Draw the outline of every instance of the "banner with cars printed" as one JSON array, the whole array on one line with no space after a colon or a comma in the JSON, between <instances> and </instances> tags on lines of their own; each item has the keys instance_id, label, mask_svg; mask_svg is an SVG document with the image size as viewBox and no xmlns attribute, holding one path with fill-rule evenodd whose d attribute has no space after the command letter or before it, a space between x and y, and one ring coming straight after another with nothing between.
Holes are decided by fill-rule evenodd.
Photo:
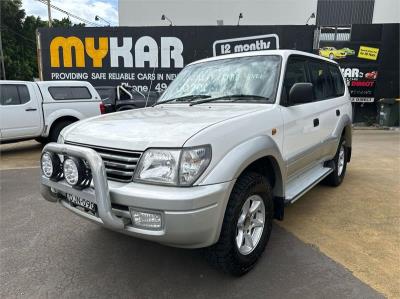
<instances>
[{"instance_id":1,"label":"banner with cars printed","mask_svg":"<svg viewBox=\"0 0 400 299\"><path fill-rule=\"evenodd\" d=\"M375 96L375 89L378 75L378 71L380 59L379 53L380 47L380 43L356 42L349 41L347 42L321 42L317 53L321 56L334 60L339 63L344 77L348 86L350 93L353 102L374 102Z\"/></svg>"},{"instance_id":2,"label":"banner with cars printed","mask_svg":"<svg viewBox=\"0 0 400 299\"><path fill-rule=\"evenodd\" d=\"M150 90L162 92L175 77L185 65L196 60L213 56L264 50L283 49L295 49L312 52L314 26L186 26L182 27L174 26L162 27L126 27L76 28L43 28L38 31L41 76L43 80L86 80L97 86L114 86L125 83L142 92Z\"/></svg>"}]
</instances>

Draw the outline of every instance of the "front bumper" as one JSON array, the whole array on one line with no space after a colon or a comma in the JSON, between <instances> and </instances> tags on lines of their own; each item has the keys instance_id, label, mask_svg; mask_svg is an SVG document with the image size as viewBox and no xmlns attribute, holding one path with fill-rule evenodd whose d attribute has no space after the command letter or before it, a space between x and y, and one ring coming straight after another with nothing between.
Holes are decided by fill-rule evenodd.
<instances>
[{"instance_id":1,"label":"front bumper","mask_svg":"<svg viewBox=\"0 0 400 299\"><path fill-rule=\"evenodd\" d=\"M116 231L140 238L154 241L172 246L190 248L198 248L213 245L218 239L222 224L225 209L234 181L211 185L187 187L179 187L161 186L132 183L122 183L107 181L105 169L101 158L94 150L71 145L50 143L42 150L59 154L83 158L88 162L92 172L93 180L92 187L81 190L74 189L63 180L55 182L43 176L41 178L41 193L46 200L53 202L60 202L63 206L81 216ZM162 214L163 220L163 227L159 230L149 230L136 227L132 224L129 207L141 210L158 212ZM91 214L78 207L70 205L65 196L66 192L88 200L97 204L97 214Z\"/></svg>"}]
</instances>

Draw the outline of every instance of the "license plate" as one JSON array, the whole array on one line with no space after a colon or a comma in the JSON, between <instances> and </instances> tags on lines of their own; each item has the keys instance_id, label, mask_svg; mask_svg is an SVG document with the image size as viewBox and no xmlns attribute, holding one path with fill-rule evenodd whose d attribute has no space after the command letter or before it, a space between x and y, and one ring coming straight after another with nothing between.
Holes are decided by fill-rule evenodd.
<instances>
[{"instance_id":1,"label":"license plate","mask_svg":"<svg viewBox=\"0 0 400 299\"><path fill-rule=\"evenodd\" d=\"M66 195L67 199L72 205L79 206L83 208L87 209L93 212L96 212L97 208L97 205L94 203L88 200L82 198L75 195L69 194L67 193Z\"/></svg>"}]
</instances>

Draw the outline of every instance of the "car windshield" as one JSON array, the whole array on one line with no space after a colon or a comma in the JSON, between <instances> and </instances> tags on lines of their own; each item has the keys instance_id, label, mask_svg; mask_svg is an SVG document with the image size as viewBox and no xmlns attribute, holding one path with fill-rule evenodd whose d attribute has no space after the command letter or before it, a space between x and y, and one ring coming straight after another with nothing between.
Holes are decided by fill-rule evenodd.
<instances>
[{"instance_id":1,"label":"car windshield","mask_svg":"<svg viewBox=\"0 0 400 299\"><path fill-rule=\"evenodd\" d=\"M274 102L280 70L281 60L280 56L274 55L265 55L263 56L256 56L236 58L230 58L193 64L184 68L170 85L161 97L157 104L166 103L190 102L194 103L198 101L209 102L215 100L214 102L243 102L270 103Z\"/></svg>"}]
</instances>

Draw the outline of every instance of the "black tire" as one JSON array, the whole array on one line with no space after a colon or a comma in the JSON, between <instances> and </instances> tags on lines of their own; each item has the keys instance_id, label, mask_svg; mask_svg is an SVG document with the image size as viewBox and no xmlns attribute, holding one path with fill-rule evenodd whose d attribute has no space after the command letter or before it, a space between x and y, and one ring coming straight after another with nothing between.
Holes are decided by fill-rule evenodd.
<instances>
[{"instance_id":1,"label":"black tire","mask_svg":"<svg viewBox=\"0 0 400 299\"><path fill-rule=\"evenodd\" d=\"M255 264L262 254L268 242L272 228L274 212L272 194L270 185L266 178L257 173L249 172L239 177L233 189L226 209L219 240L215 245L205 249L206 258L211 265L235 276L239 276L243 275L252 269ZM246 255L240 253L236 243L237 223L243 206L246 201L251 195L258 195L262 198L265 208L265 216L264 227L258 243L250 253Z\"/></svg>"},{"instance_id":2,"label":"black tire","mask_svg":"<svg viewBox=\"0 0 400 299\"><path fill-rule=\"evenodd\" d=\"M334 171L328 176L326 177L324 181L327 185L334 186L334 187L339 186L342 182L346 173L348 155L348 151L344 137L342 137L339 144L336 154L333 160L335 167ZM342 147L343 147L344 155L344 162L343 166L342 171L339 171L339 164L338 166L340 152Z\"/></svg>"},{"instance_id":3,"label":"black tire","mask_svg":"<svg viewBox=\"0 0 400 299\"><path fill-rule=\"evenodd\" d=\"M42 144L45 144L49 142L48 139L49 138L42 137L39 137L35 138L35 140L36 141Z\"/></svg>"},{"instance_id":4,"label":"black tire","mask_svg":"<svg viewBox=\"0 0 400 299\"><path fill-rule=\"evenodd\" d=\"M48 138L48 142L57 142L58 137L63 128L74 122L70 120L62 120L64 121L60 121L54 124L50 130L49 136Z\"/></svg>"}]
</instances>

